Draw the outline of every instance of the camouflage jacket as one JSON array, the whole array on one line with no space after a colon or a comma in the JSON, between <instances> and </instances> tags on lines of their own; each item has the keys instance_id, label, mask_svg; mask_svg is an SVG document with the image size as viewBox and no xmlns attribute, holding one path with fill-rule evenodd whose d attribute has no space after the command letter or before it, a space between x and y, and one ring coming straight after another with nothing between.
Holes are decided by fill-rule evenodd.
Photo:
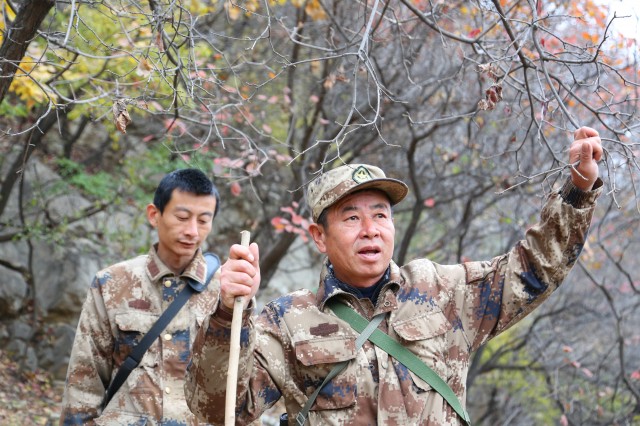
<instances>
[{"instance_id":1,"label":"camouflage jacket","mask_svg":"<svg viewBox=\"0 0 640 426\"><path fill-rule=\"evenodd\" d=\"M215 276L202 293L194 293L145 354L138 367L136 367L102 413L100 407L107 388L120 366L137 344L186 284L184 277L189 277L203 283L206 275L206 262L200 250L181 276L177 278L156 255L156 250L152 247L148 255L142 256L113 265L97 273L92 283L83 306L71 354L65 387L61 425L134 425L153 424L194 425L201 424L189 410L184 398L183 385L185 370L190 358L190 349L197 331L216 303L219 290L219 281Z\"/></svg>"},{"instance_id":2,"label":"camouflage jacket","mask_svg":"<svg viewBox=\"0 0 640 426\"><path fill-rule=\"evenodd\" d=\"M337 318L325 304L330 298L339 298L368 319L381 312L388 314L379 327L407 347L446 381L464 405L470 354L487 341L523 318L551 294L568 274L584 244L597 197L603 189L581 192L568 180L561 192L551 194L542 210L540 222L527 230L525 238L507 253L491 260L444 266L422 258L400 267L391 262L388 282L382 287L375 308L369 299L359 299L336 286L325 265L317 294L303 289L270 302L256 319L245 313L241 342L237 394L237 424L247 424L283 397L291 425L301 408L337 362L350 359L348 367L326 385L311 408L307 424L314 425L459 425L463 422L432 387L369 341L359 350L355 350L356 332L345 322ZM223 306L218 306L205 327L201 328L194 343L192 363L188 368L185 389L186 398L192 411L211 423L222 424L224 420L225 387L229 348L230 314Z\"/></svg>"}]
</instances>

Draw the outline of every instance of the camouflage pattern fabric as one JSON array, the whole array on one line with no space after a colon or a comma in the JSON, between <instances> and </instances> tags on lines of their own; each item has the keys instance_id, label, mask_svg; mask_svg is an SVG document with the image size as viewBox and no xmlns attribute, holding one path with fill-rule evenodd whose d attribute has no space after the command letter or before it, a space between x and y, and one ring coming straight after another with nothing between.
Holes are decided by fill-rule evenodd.
<instances>
[{"instance_id":1,"label":"camouflage pattern fabric","mask_svg":"<svg viewBox=\"0 0 640 426\"><path fill-rule=\"evenodd\" d=\"M388 314L379 328L399 341L442 377L465 405L467 376L471 353L489 340L519 321L550 296L571 270L584 244L597 197L602 191L600 180L596 185L598 189L582 193L568 180L561 192L552 194L543 208L540 222L527 230L525 238L506 254L489 260L446 266L421 258L401 267L392 262L389 271L389 281L383 286L375 306L367 299L359 299L339 288L326 265L322 273L317 294L303 289L270 302L256 319L245 311L241 342L237 396L237 424L247 424L283 397L291 425L307 399L337 362L350 359L349 366L322 390L311 409L307 425L462 425L462 420L430 386L380 349L367 342L359 351L355 351L356 332L345 322L336 317L325 305L330 298L340 298L367 319L383 311ZM192 363L188 368L185 392L188 403L194 413L212 423L223 425L226 377L229 352L230 312L220 304L197 336L194 344Z\"/></svg>"},{"instance_id":2,"label":"camouflage pattern fabric","mask_svg":"<svg viewBox=\"0 0 640 426\"><path fill-rule=\"evenodd\" d=\"M206 275L206 262L200 249L181 277L176 277L156 255L156 250L153 246L148 254L113 265L97 273L88 292L81 314L69 363L60 425L155 425L202 425L188 409L184 396L183 387L185 370L191 356L190 349L198 329L216 304L219 291L218 271L203 293L194 293L145 354L139 366L136 367L102 413L99 408L107 388L121 364L186 284L185 276L203 282Z\"/></svg>"}]
</instances>

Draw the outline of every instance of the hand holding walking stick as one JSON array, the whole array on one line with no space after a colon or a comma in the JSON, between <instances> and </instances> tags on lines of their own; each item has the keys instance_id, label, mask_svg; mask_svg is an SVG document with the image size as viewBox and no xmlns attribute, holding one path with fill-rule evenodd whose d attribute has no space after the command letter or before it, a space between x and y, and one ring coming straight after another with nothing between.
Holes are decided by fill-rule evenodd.
<instances>
[{"instance_id":1,"label":"hand holding walking stick","mask_svg":"<svg viewBox=\"0 0 640 426\"><path fill-rule=\"evenodd\" d=\"M238 367L240 351L240 335L242 323L242 314L244 307L244 297L240 296L235 298L234 303L231 329L229 358L226 390L225 411L225 426L231 426L235 424L235 408L237 385ZM250 237L250 232L243 230L241 233L241 246L249 247Z\"/></svg>"}]
</instances>

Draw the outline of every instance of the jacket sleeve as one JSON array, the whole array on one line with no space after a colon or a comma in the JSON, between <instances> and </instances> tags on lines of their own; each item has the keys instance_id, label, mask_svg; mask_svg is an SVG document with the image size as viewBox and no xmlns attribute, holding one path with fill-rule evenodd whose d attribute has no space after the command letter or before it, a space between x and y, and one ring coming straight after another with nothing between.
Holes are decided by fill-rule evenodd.
<instances>
[{"instance_id":1,"label":"jacket sleeve","mask_svg":"<svg viewBox=\"0 0 640 426\"><path fill-rule=\"evenodd\" d=\"M200 419L213 424L224 424L227 376L229 361L230 335L232 313L219 304L215 311L209 317L207 326L200 328L193 345L191 362L187 369L185 385L185 394L188 406ZM241 332L236 405L236 424L248 424L259 418L264 411L278 401L281 395L272 374L283 369L276 366L269 366L261 348L269 347L271 351L282 351L280 342L272 345L267 342L273 339L280 340L277 325L273 324L266 310L256 320L251 314L252 310L251 305L243 314L243 324ZM275 355L276 360L284 357Z\"/></svg>"},{"instance_id":2,"label":"jacket sleeve","mask_svg":"<svg viewBox=\"0 0 640 426\"><path fill-rule=\"evenodd\" d=\"M471 262L464 264L465 276L464 285L455 290L456 304L471 350L474 350L530 313L553 293L567 276L576 262L586 240L597 198L602 191L602 182L599 178L592 191L584 192L575 187L568 178L561 190L551 194L543 207L539 222L528 229L523 240L519 241L507 254L495 258L489 262Z\"/></svg>"},{"instance_id":3,"label":"jacket sleeve","mask_svg":"<svg viewBox=\"0 0 640 426\"><path fill-rule=\"evenodd\" d=\"M112 358L114 342L107 314L101 292L98 276L93 281L83 305L70 357L66 380L60 425L79 425L94 424L94 419L100 415L100 406L111 377L112 369Z\"/></svg>"}]
</instances>

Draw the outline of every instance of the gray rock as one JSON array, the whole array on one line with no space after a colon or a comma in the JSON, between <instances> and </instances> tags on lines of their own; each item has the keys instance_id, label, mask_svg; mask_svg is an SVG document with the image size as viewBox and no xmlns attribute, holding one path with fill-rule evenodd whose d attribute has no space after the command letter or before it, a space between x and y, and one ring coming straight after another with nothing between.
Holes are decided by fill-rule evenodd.
<instances>
[{"instance_id":1,"label":"gray rock","mask_svg":"<svg viewBox=\"0 0 640 426\"><path fill-rule=\"evenodd\" d=\"M34 331L32 327L23 321L17 320L12 323L9 328L9 333L12 339L18 339L24 341L29 341L33 337Z\"/></svg>"},{"instance_id":2,"label":"gray rock","mask_svg":"<svg viewBox=\"0 0 640 426\"><path fill-rule=\"evenodd\" d=\"M17 272L0 266L0 319L13 318L17 317L20 310L24 305L26 294L27 296L27 285L22 275Z\"/></svg>"}]
</instances>

